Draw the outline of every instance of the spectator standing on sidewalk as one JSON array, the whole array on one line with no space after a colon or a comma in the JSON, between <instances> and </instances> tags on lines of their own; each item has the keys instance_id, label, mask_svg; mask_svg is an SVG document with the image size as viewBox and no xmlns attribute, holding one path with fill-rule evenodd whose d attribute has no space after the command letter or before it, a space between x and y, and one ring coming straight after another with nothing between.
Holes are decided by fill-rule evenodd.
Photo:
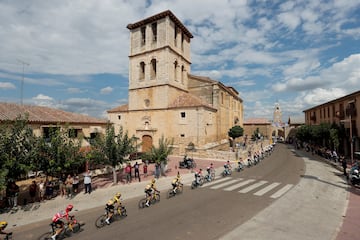
<instances>
[{"instance_id":1,"label":"spectator standing on sidewalk","mask_svg":"<svg viewBox=\"0 0 360 240\"><path fill-rule=\"evenodd\" d=\"M126 179L126 183L130 183L131 181L131 166L129 162L125 168Z\"/></svg>"},{"instance_id":2,"label":"spectator standing on sidewalk","mask_svg":"<svg viewBox=\"0 0 360 240\"><path fill-rule=\"evenodd\" d=\"M139 182L141 181L140 176L139 167L140 169L140 167L137 161L136 161L134 166L134 170L135 178L138 178Z\"/></svg>"},{"instance_id":3,"label":"spectator standing on sidewalk","mask_svg":"<svg viewBox=\"0 0 360 240\"><path fill-rule=\"evenodd\" d=\"M66 191L67 196L66 194L66 196L67 198L71 198L72 197L73 180L72 176L69 174L67 177L66 182L65 180Z\"/></svg>"},{"instance_id":4,"label":"spectator standing on sidewalk","mask_svg":"<svg viewBox=\"0 0 360 240\"><path fill-rule=\"evenodd\" d=\"M86 170L88 171L83 174L84 178L84 184L85 190L84 194L88 193L90 194L92 190L91 182L92 182L90 170Z\"/></svg>"},{"instance_id":5,"label":"spectator standing on sidewalk","mask_svg":"<svg viewBox=\"0 0 360 240\"><path fill-rule=\"evenodd\" d=\"M74 173L73 182L73 192L76 193L78 192L79 181L79 177L77 173L75 175Z\"/></svg>"},{"instance_id":6,"label":"spectator standing on sidewalk","mask_svg":"<svg viewBox=\"0 0 360 240\"><path fill-rule=\"evenodd\" d=\"M33 202L34 204L35 200L37 193L37 188L38 190L37 186L36 181L32 181L32 182L29 187L29 193L32 204Z\"/></svg>"},{"instance_id":7,"label":"spectator standing on sidewalk","mask_svg":"<svg viewBox=\"0 0 360 240\"><path fill-rule=\"evenodd\" d=\"M340 158L342 163L343 171L344 176L348 179L347 170L347 163L346 159L342 156Z\"/></svg>"},{"instance_id":8,"label":"spectator standing on sidewalk","mask_svg":"<svg viewBox=\"0 0 360 240\"><path fill-rule=\"evenodd\" d=\"M9 206L12 207L17 207L17 202L19 191L19 187L15 182L14 180L10 180L7 187L7 191L6 191L9 202Z\"/></svg>"},{"instance_id":9,"label":"spectator standing on sidewalk","mask_svg":"<svg viewBox=\"0 0 360 240\"><path fill-rule=\"evenodd\" d=\"M39 202L43 201L44 200L45 186L43 179L42 181L41 179L38 185L39 195L38 194L39 198Z\"/></svg>"},{"instance_id":10,"label":"spectator standing on sidewalk","mask_svg":"<svg viewBox=\"0 0 360 240\"><path fill-rule=\"evenodd\" d=\"M66 197L66 189L65 185L66 179L66 175L63 173L60 178L59 180L59 184L60 194L62 198L65 194Z\"/></svg>"},{"instance_id":11,"label":"spectator standing on sidewalk","mask_svg":"<svg viewBox=\"0 0 360 240\"><path fill-rule=\"evenodd\" d=\"M147 177L147 172L148 166L146 162L145 162L143 166L143 169L144 177Z\"/></svg>"}]
</instances>

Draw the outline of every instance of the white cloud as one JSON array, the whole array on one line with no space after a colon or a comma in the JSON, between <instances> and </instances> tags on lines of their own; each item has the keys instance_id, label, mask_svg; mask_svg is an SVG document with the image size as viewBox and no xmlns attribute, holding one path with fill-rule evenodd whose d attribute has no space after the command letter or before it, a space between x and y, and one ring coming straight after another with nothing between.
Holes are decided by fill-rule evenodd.
<instances>
[{"instance_id":1,"label":"white cloud","mask_svg":"<svg viewBox=\"0 0 360 240\"><path fill-rule=\"evenodd\" d=\"M113 92L113 88L109 86L108 87L102 88L100 91L101 94L108 94L112 92Z\"/></svg>"},{"instance_id":2,"label":"white cloud","mask_svg":"<svg viewBox=\"0 0 360 240\"><path fill-rule=\"evenodd\" d=\"M13 84L9 82L0 82L0 89L16 89L16 86Z\"/></svg>"}]
</instances>

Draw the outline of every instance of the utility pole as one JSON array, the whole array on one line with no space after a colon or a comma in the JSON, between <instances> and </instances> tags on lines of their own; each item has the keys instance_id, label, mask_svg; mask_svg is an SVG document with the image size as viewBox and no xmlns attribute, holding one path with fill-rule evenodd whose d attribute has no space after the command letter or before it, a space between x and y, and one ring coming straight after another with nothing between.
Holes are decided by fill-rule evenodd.
<instances>
[{"instance_id":1,"label":"utility pole","mask_svg":"<svg viewBox=\"0 0 360 240\"><path fill-rule=\"evenodd\" d=\"M21 105L23 105L23 93L24 77L24 69L25 65L29 66L30 64L24 61L18 59L16 60L22 64L22 74L21 89Z\"/></svg>"}]
</instances>

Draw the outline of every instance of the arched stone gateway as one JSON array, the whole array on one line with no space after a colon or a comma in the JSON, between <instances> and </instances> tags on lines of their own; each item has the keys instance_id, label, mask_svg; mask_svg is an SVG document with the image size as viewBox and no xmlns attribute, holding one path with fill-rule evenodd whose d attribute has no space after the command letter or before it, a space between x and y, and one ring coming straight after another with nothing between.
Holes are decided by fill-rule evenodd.
<instances>
[{"instance_id":1,"label":"arched stone gateway","mask_svg":"<svg viewBox=\"0 0 360 240\"><path fill-rule=\"evenodd\" d=\"M142 152L148 152L150 151L153 144L153 140L151 136L149 135L145 135L143 136L142 137Z\"/></svg>"}]
</instances>

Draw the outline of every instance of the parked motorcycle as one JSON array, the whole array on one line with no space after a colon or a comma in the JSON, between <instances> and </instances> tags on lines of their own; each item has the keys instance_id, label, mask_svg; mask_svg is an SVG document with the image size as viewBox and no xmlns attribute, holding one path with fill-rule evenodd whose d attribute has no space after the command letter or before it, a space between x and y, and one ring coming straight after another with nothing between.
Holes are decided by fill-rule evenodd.
<instances>
[{"instance_id":1,"label":"parked motorcycle","mask_svg":"<svg viewBox=\"0 0 360 240\"><path fill-rule=\"evenodd\" d=\"M356 168L352 168L349 173L349 179L351 184L354 185L359 185L360 183L360 177L359 170Z\"/></svg>"},{"instance_id":2,"label":"parked motorcycle","mask_svg":"<svg viewBox=\"0 0 360 240\"><path fill-rule=\"evenodd\" d=\"M183 161L179 161L179 168L181 169L185 168L190 169L196 168L196 164L194 160L194 159L191 158L186 156L185 154Z\"/></svg>"}]
</instances>

